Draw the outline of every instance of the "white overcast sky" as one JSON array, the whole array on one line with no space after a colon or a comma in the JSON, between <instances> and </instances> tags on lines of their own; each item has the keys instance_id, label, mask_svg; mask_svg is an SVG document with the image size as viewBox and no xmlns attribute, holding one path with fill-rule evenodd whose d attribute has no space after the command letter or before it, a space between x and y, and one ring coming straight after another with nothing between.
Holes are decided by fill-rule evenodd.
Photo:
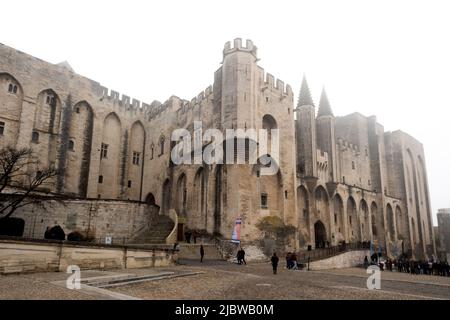
<instances>
[{"instance_id":1,"label":"white overcast sky","mask_svg":"<svg viewBox=\"0 0 450 320\"><path fill-rule=\"evenodd\" d=\"M107 87L149 103L155 100L164 101L172 95L189 100L213 82L213 73L220 65L224 43L237 37L252 39L257 47L261 66L276 77L291 85L297 96L302 76L306 74L315 102L318 103L321 89L325 85L335 115L344 115L357 111L367 116L375 114L386 130L403 130L424 143L434 220L437 208L450 207L450 121L450 1L392 1L344 1L313 0L309 1L252 1L246 0L210 1L154 1L46 0L34 1L12 0L2 2L0 9L0 42L55 64L66 59L77 73L97 81Z\"/></svg>"}]
</instances>

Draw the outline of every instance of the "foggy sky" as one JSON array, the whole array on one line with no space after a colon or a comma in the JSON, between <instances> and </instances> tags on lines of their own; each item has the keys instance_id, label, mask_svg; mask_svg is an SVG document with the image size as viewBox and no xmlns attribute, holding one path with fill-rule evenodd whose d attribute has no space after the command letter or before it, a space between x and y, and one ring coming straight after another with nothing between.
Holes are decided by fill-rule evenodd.
<instances>
[{"instance_id":1,"label":"foggy sky","mask_svg":"<svg viewBox=\"0 0 450 320\"><path fill-rule=\"evenodd\" d=\"M163 102L173 95L189 100L213 83L213 74L220 66L224 42L237 38L251 39L258 48L259 64L269 73L291 85L297 97L303 73L307 77L314 101L318 104L321 88L325 87L335 115L340 116L357 111L367 116L374 114L387 131L400 129L410 134L424 144L434 222L437 208L450 207L450 192L446 189L450 176L449 124L450 44L449 38L450 22L450 6L444 1L320 1L251 1L247 0L211 1L106 1L92 0L34 1L14 0L1 3L0 42L52 63L67 60L77 73L97 81L107 87L148 103L157 100Z\"/></svg>"}]
</instances>

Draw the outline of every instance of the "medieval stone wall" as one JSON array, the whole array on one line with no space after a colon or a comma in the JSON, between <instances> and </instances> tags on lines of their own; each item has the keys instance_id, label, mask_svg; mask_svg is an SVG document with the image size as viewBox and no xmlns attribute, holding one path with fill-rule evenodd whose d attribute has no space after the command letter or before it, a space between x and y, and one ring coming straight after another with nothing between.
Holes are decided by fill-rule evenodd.
<instances>
[{"instance_id":1,"label":"medieval stone wall","mask_svg":"<svg viewBox=\"0 0 450 320\"><path fill-rule=\"evenodd\" d=\"M32 238L43 239L47 227L52 227L56 225L61 226L66 235L74 231L78 231L87 237L95 240L95 242L104 242L106 236L112 237L113 243L119 244L128 243L142 231L145 226L151 225L153 216L158 214L158 208L141 203L125 201L103 200L76 199L72 200L47 200L40 203L23 207L19 209L13 216L22 219L26 222L23 236L27 238Z\"/></svg>"},{"instance_id":2,"label":"medieval stone wall","mask_svg":"<svg viewBox=\"0 0 450 320\"><path fill-rule=\"evenodd\" d=\"M236 218L242 218L241 238L244 242L258 241L265 234L255 226L264 216L278 216L288 225L296 227L296 234L288 239L288 247L292 250L342 242L374 241L391 254L398 250L419 256L432 253L434 249L428 186L423 147L417 140L402 132L385 132L374 116L369 117L356 113L340 117L334 116L324 93L317 112L304 78L296 109L292 89L259 66L256 46L249 39L244 43L239 38L225 44L222 65L215 71L213 84L189 100L173 96L163 103L157 101L147 104L103 87L99 83L76 74L66 63L54 65L0 44L0 146L32 147L44 165L54 165L64 173L46 186L51 192L77 198L96 198L102 200L72 200L64 208L55 203L45 209L31 208L21 210L17 215L26 218L26 236L43 235L44 226L57 222L69 228L85 228L88 221L99 237L111 232L118 237L129 237L146 221L145 202L153 208L160 207L160 214L167 214L171 208L178 212L179 228L198 229L230 239ZM248 146L236 144L236 152L230 152L233 159L243 161L232 164L203 162L177 165L171 161L172 133L179 128L187 129L193 141L200 141L199 153L211 150L211 139L201 139L207 129L219 129L223 134L218 143L222 149L227 143L226 129L279 129L279 157L271 159L280 167L274 176L261 174L265 166L248 162ZM266 155L276 155L276 151L269 134ZM92 206L99 208L93 221L89 213ZM201 121L202 129L195 132L194 121ZM247 137L249 145L254 142L253 137ZM125 201L121 202L102 201L108 199Z\"/></svg>"}]
</instances>

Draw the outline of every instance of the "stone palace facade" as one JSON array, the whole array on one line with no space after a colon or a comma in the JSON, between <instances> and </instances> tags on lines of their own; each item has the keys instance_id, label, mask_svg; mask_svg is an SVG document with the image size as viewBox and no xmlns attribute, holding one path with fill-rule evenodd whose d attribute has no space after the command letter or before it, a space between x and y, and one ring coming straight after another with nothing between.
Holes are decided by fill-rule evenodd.
<instances>
[{"instance_id":1,"label":"stone palace facade","mask_svg":"<svg viewBox=\"0 0 450 320\"><path fill-rule=\"evenodd\" d=\"M258 65L257 47L249 40L236 39L225 44L222 64L214 74L214 83L189 101L172 95L164 104L157 101L147 104L104 87L99 83L75 73L68 63L52 64L0 44L0 146L32 147L43 164L53 165L63 171L48 187L52 195L64 194L71 201L90 201L98 206L117 204L116 208L96 211L97 237L109 233L114 235L118 226L129 224L129 209L147 205L158 208L160 216L175 210L179 236L187 229L198 230L230 239L236 218L242 218L241 241L249 243L262 238L262 232L255 226L263 216L278 216L288 225L294 226L296 231L289 241L289 247L293 249L331 245L372 240L390 255L403 252L418 257L429 256L435 252L430 202L423 144L402 131L386 132L373 115L368 117L356 112L345 116L335 116L324 91L317 106L313 101L306 80L302 82L299 96L295 103L292 88L268 73ZM171 132L183 127L194 135L194 121L202 121L203 129L279 129L278 173L271 175L260 175L261 164L190 164L175 165L171 160ZM43 212L25 207L16 214L24 218L26 234L40 237L48 224L59 223L68 231L86 228L85 214L73 210L49 207ZM126 233L138 233L143 219L135 219ZM136 215L146 215L147 209L134 209Z\"/></svg>"}]
</instances>

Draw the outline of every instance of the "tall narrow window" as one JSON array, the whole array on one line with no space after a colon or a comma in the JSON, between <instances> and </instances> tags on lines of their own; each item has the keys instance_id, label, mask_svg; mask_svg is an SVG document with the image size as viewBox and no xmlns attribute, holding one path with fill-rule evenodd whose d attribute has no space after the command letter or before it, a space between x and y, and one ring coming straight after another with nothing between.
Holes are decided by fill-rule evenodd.
<instances>
[{"instance_id":1,"label":"tall narrow window","mask_svg":"<svg viewBox=\"0 0 450 320\"><path fill-rule=\"evenodd\" d=\"M103 175L100 175L98 179L98 183L101 183L99 184L103 183Z\"/></svg>"},{"instance_id":2,"label":"tall narrow window","mask_svg":"<svg viewBox=\"0 0 450 320\"><path fill-rule=\"evenodd\" d=\"M354 171L355 167L355 163L356 162L352 161L352 168Z\"/></svg>"},{"instance_id":3,"label":"tall narrow window","mask_svg":"<svg viewBox=\"0 0 450 320\"><path fill-rule=\"evenodd\" d=\"M130 180L128 180L128 188L131 188L132 184L132 181Z\"/></svg>"},{"instance_id":4,"label":"tall narrow window","mask_svg":"<svg viewBox=\"0 0 450 320\"><path fill-rule=\"evenodd\" d=\"M264 208L268 208L268 198L267 194L263 193L261 195L261 207Z\"/></svg>"},{"instance_id":5,"label":"tall narrow window","mask_svg":"<svg viewBox=\"0 0 450 320\"><path fill-rule=\"evenodd\" d=\"M151 148L151 159L150 157L151 161L154 157L154 146L152 143Z\"/></svg>"},{"instance_id":6,"label":"tall narrow window","mask_svg":"<svg viewBox=\"0 0 450 320\"><path fill-rule=\"evenodd\" d=\"M16 85L12 83L10 83L8 87L8 92L14 94L18 93L17 92L17 85Z\"/></svg>"},{"instance_id":7,"label":"tall narrow window","mask_svg":"<svg viewBox=\"0 0 450 320\"><path fill-rule=\"evenodd\" d=\"M108 144L102 143L101 148L101 159L106 158L107 158L108 152Z\"/></svg>"},{"instance_id":8,"label":"tall narrow window","mask_svg":"<svg viewBox=\"0 0 450 320\"><path fill-rule=\"evenodd\" d=\"M140 153L138 152L133 152L133 164L135 165L139 165L140 161Z\"/></svg>"},{"instance_id":9,"label":"tall narrow window","mask_svg":"<svg viewBox=\"0 0 450 320\"><path fill-rule=\"evenodd\" d=\"M37 131L33 131L32 134L32 142L34 143L38 143L39 141L39 133Z\"/></svg>"},{"instance_id":10,"label":"tall narrow window","mask_svg":"<svg viewBox=\"0 0 450 320\"><path fill-rule=\"evenodd\" d=\"M160 139L160 155L163 155L164 153L164 149L165 139L166 138L162 137Z\"/></svg>"},{"instance_id":11,"label":"tall narrow window","mask_svg":"<svg viewBox=\"0 0 450 320\"><path fill-rule=\"evenodd\" d=\"M6 122L0 122L0 135L4 135L5 123Z\"/></svg>"},{"instance_id":12,"label":"tall narrow window","mask_svg":"<svg viewBox=\"0 0 450 320\"><path fill-rule=\"evenodd\" d=\"M73 151L74 151L74 142L73 140L69 140L68 146L68 150Z\"/></svg>"}]
</instances>

